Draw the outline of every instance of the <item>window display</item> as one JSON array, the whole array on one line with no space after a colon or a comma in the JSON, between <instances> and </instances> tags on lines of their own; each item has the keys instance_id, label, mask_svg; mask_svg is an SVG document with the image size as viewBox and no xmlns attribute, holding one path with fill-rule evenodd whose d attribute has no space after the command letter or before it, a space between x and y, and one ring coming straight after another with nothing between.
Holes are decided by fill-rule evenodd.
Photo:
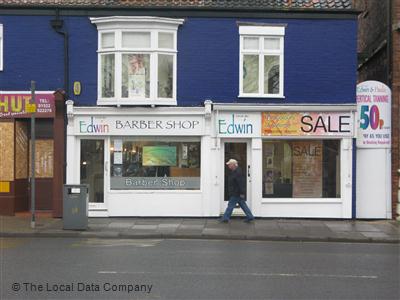
<instances>
[{"instance_id":1,"label":"window display","mask_svg":"<svg viewBox=\"0 0 400 300\"><path fill-rule=\"evenodd\" d=\"M315 140L303 141L298 140L296 141L263 141L263 197L268 198L336 198L340 197L340 140Z\"/></svg>"},{"instance_id":2,"label":"window display","mask_svg":"<svg viewBox=\"0 0 400 300\"><path fill-rule=\"evenodd\" d=\"M122 189L166 189L164 190L182 189L191 190L200 189L200 142L152 141L131 141L119 139L114 139L111 144L111 189L115 190Z\"/></svg>"}]
</instances>

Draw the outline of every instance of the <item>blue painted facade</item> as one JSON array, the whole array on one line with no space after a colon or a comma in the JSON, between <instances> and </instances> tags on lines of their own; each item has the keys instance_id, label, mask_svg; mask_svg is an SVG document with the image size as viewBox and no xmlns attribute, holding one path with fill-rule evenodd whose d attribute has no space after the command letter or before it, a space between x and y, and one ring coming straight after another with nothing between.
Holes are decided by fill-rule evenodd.
<instances>
[{"instance_id":1,"label":"blue painted facade","mask_svg":"<svg viewBox=\"0 0 400 300\"><path fill-rule=\"evenodd\" d=\"M177 91L178 106L200 106L205 99L211 99L215 102L224 102L296 104L302 103L315 104L332 104L355 103L356 70L357 58L357 19L249 19L227 18L197 18L189 17L180 28L178 32ZM4 27L4 67L0 74L0 90L28 90L32 79L36 81L38 90L53 90L63 87L63 37L51 29L50 22L55 16L0 16L0 22ZM284 58L284 91L285 99L252 99L238 98L239 90L239 44L238 21L287 24L285 37ZM71 90L73 81L80 81L82 85L82 92L80 96L73 96L72 90L68 93L77 105L96 106L97 96L97 30L87 17L61 17L65 22L64 28L69 32L70 82Z\"/></svg>"}]
</instances>

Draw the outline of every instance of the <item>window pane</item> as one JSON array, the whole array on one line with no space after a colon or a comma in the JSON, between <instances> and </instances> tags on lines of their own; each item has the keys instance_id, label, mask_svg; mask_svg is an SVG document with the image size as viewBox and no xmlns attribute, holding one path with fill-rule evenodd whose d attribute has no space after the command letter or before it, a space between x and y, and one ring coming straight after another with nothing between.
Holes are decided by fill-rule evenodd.
<instances>
[{"instance_id":1,"label":"window pane","mask_svg":"<svg viewBox=\"0 0 400 300\"><path fill-rule=\"evenodd\" d=\"M150 54L122 54L122 97L127 98L149 98L150 94Z\"/></svg>"},{"instance_id":2,"label":"window pane","mask_svg":"<svg viewBox=\"0 0 400 300\"><path fill-rule=\"evenodd\" d=\"M243 55L243 92L246 93L258 93L259 91L259 59L258 55Z\"/></svg>"},{"instance_id":3,"label":"window pane","mask_svg":"<svg viewBox=\"0 0 400 300\"><path fill-rule=\"evenodd\" d=\"M121 139L116 139L112 142L111 149L111 189L149 189L156 190L163 189L167 190L182 189L193 190L200 189L200 142L183 142L175 141L171 142L151 141L124 141Z\"/></svg>"},{"instance_id":4,"label":"window pane","mask_svg":"<svg viewBox=\"0 0 400 300\"><path fill-rule=\"evenodd\" d=\"M279 88L280 68L279 63L280 59L279 56L264 56L264 94L279 94Z\"/></svg>"},{"instance_id":5,"label":"window pane","mask_svg":"<svg viewBox=\"0 0 400 300\"><path fill-rule=\"evenodd\" d=\"M280 198L340 198L340 141L336 140L325 140L301 141L273 141L263 142L263 197Z\"/></svg>"},{"instance_id":6,"label":"window pane","mask_svg":"<svg viewBox=\"0 0 400 300\"><path fill-rule=\"evenodd\" d=\"M243 40L243 49L248 50L258 50L259 48L259 38L254 38L244 37Z\"/></svg>"},{"instance_id":7,"label":"window pane","mask_svg":"<svg viewBox=\"0 0 400 300\"><path fill-rule=\"evenodd\" d=\"M122 47L127 48L150 48L151 43L150 40L150 33L142 32L123 32L122 35Z\"/></svg>"},{"instance_id":8,"label":"window pane","mask_svg":"<svg viewBox=\"0 0 400 300\"><path fill-rule=\"evenodd\" d=\"M276 38L265 38L264 41L264 49L267 50L279 50L280 48L280 39Z\"/></svg>"},{"instance_id":9,"label":"window pane","mask_svg":"<svg viewBox=\"0 0 400 300\"><path fill-rule=\"evenodd\" d=\"M174 49L174 35L171 33L164 33L160 32L158 35L158 46L159 48Z\"/></svg>"},{"instance_id":10,"label":"window pane","mask_svg":"<svg viewBox=\"0 0 400 300\"><path fill-rule=\"evenodd\" d=\"M174 59L172 55L160 55L162 54L158 55L158 97L163 98L172 98L173 94L173 59Z\"/></svg>"},{"instance_id":11,"label":"window pane","mask_svg":"<svg viewBox=\"0 0 400 300\"><path fill-rule=\"evenodd\" d=\"M114 33L103 33L101 36L101 47L104 48L114 48L115 42L114 37Z\"/></svg>"},{"instance_id":12,"label":"window pane","mask_svg":"<svg viewBox=\"0 0 400 300\"><path fill-rule=\"evenodd\" d=\"M105 98L114 97L114 93L115 67L115 59L114 54L108 54L106 55L102 55L101 58L101 85L102 97Z\"/></svg>"}]
</instances>

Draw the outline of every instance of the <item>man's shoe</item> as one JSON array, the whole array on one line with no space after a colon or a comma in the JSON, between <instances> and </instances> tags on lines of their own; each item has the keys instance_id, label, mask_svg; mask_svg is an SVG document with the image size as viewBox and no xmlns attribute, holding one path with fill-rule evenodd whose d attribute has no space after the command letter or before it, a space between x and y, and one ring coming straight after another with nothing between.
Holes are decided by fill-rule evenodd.
<instances>
[{"instance_id":1,"label":"man's shoe","mask_svg":"<svg viewBox=\"0 0 400 300\"><path fill-rule=\"evenodd\" d=\"M221 219L220 218L219 223L228 223L229 221L225 219Z\"/></svg>"},{"instance_id":2,"label":"man's shoe","mask_svg":"<svg viewBox=\"0 0 400 300\"><path fill-rule=\"evenodd\" d=\"M254 221L254 217L253 219L245 219L244 222L246 223L250 223Z\"/></svg>"}]
</instances>

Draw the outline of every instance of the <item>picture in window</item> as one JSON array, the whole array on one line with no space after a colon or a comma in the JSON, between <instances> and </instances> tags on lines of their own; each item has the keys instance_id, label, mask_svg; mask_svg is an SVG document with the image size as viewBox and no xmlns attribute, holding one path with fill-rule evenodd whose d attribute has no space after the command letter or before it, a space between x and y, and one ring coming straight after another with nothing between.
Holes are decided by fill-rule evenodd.
<instances>
[{"instance_id":1,"label":"picture in window","mask_svg":"<svg viewBox=\"0 0 400 300\"><path fill-rule=\"evenodd\" d=\"M177 162L177 154L176 147L172 146L143 146L143 166L176 166Z\"/></svg>"},{"instance_id":2,"label":"picture in window","mask_svg":"<svg viewBox=\"0 0 400 300\"><path fill-rule=\"evenodd\" d=\"M128 70L128 90L129 98L141 98L145 97L146 91L146 70L144 62L144 54L132 54L128 56L129 65Z\"/></svg>"}]
</instances>

